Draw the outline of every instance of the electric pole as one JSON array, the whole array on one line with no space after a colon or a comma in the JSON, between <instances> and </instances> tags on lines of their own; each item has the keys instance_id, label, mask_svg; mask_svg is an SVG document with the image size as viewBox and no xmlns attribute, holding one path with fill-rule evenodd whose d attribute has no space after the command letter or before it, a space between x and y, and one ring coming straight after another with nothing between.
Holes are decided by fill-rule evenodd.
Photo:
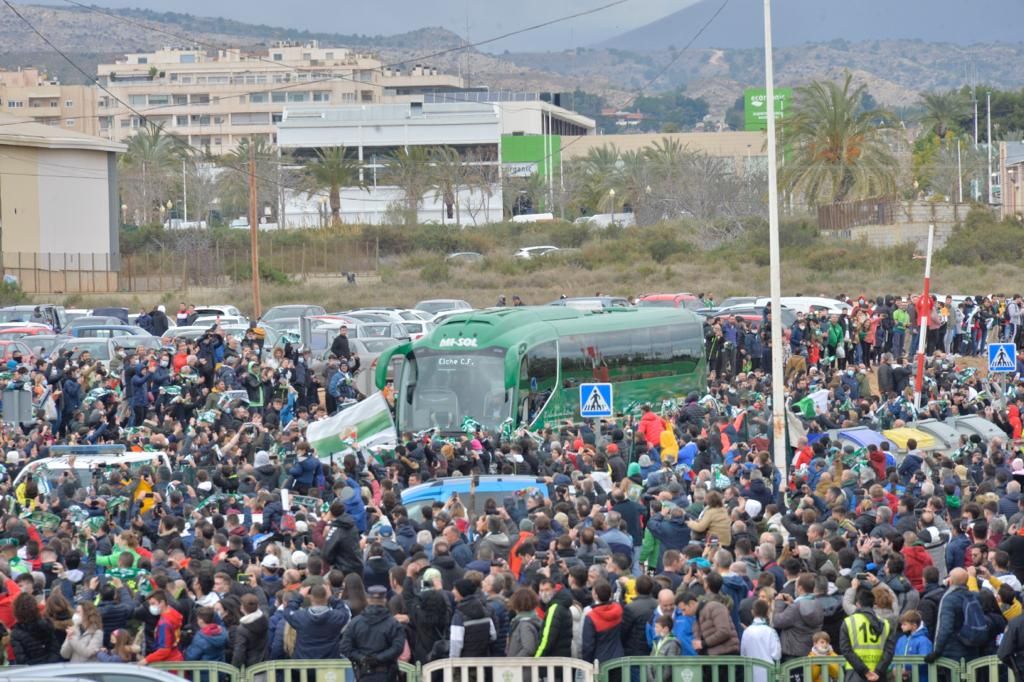
<instances>
[{"instance_id":1,"label":"electric pole","mask_svg":"<svg viewBox=\"0 0 1024 682\"><path fill-rule=\"evenodd\" d=\"M253 314L255 320L261 316L259 259L258 244L258 218L255 145L254 139L250 137L249 146L249 219L251 250L251 281L253 301Z\"/></svg>"}]
</instances>

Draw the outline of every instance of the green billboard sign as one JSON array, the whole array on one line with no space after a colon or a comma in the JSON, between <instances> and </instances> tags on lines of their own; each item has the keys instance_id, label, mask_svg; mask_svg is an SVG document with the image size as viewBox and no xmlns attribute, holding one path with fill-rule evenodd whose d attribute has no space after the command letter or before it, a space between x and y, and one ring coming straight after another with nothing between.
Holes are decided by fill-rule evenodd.
<instances>
[{"instance_id":1,"label":"green billboard sign","mask_svg":"<svg viewBox=\"0 0 1024 682\"><path fill-rule=\"evenodd\" d=\"M746 131L762 131L767 129L767 98L765 88L747 88L744 92L744 115ZM793 92L791 88L775 88L774 92L776 121L783 121L791 109Z\"/></svg>"}]
</instances>

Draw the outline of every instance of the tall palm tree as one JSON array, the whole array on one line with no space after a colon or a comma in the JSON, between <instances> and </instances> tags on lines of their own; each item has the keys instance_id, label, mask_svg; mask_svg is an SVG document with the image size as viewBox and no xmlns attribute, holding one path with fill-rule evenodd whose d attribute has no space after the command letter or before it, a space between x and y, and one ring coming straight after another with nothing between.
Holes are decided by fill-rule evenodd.
<instances>
[{"instance_id":1,"label":"tall palm tree","mask_svg":"<svg viewBox=\"0 0 1024 682\"><path fill-rule=\"evenodd\" d=\"M621 189L620 181L623 164L619 150L613 145L606 144L588 151L587 155L574 163L569 172L574 176L571 183L578 188L576 199L579 209L599 213L609 207L611 190L619 193Z\"/></svg>"},{"instance_id":2,"label":"tall palm tree","mask_svg":"<svg viewBox=\"0 0 1024 682\"><path fill-rule=\"evenodd\" d=\"M133 210L141 213L141 222L150 223L155 208L165 200L169 184L176 180L181 160L187 156L187 147L177 138L165 132L162 126L147 124L128 140L127 149L119 161L122 171L122 186L125 204L133 204Z\"/></svg>"},{"instance_id":3,"label":"tall palm tree","mask_svg":"<svg viewBox=\"0 0 1024 682\"><path fill-rule=\"evenodd\" d=\"M428 152L421 146L399 149L389 157L384 173L385 183L398 187L402 190L404 198L404 210L406 225L412 225L417 222L418 210L424 196L431 187L430 158Z\"/></svg>"},{"instance_id":4,"label":"tall palm tree","mask_svg":"<svg viewBox=\"0 0 1024 682\"><path fill-rule=\"evenodd\" d=\"M340 192L343 187L358 187L365 190L366 184L361 177L358 160L346 157L344 146L317 149L317 158L304 166L302 182L303 187L309 197L327 190L332 226L337 226L341 221L340 217L341 201Z\"/></svg>"},{"instance_id":5,"label":"tall palm tree","mask_svg":"<svg viewBox=\"0 0 1024 682\"><path fill-rule=\"evenodd\" d=\"M801 195L808 204L832 203L892 193L896 187L897 163L885 137L891 118L885 111L863 111L860 105L865 86L853 87L851 77L848 73L842 85L831 82L816 81L798 89L795 113L785 126L786 142L794 148L793 157L782 167L782 182L791 192Z\"/></svg>"},{"instance_id":6,"label":"tall palm tree","mask_svg":"<svg viewBox=\"0 0 1024 682\"><path fill-rule=\"evenodd\" d=\"M431 163L431 182L435 199L441 201L444 207L443 223L445 218L449 219L454 218L457 226L461 224L460 206L458 200L459 191L466 185L469 167L463 160L457 150L449 146L435 148L430 155Z\"/></svg>"},{"instance_id":7,"label":"tall palm tree","mask_svg":"<svg viewBox=\"0 0 1024 682\"><path fill-rule=\"evenodd\" d=\"M922 93L921 98L925 108L925 112L920 121L924 132L936 134L942 140L951 132L956 133L961 132L961 122L969 116L970 104L965 93L955 90L945 92L935 93Z\"/></svg>"}]
</instances>

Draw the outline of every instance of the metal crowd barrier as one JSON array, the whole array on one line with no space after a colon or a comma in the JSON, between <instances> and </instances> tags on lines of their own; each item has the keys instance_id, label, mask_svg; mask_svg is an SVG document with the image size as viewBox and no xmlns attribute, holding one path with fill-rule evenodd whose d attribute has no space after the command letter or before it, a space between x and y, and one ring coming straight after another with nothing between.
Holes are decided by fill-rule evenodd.
<instances>
[{"instance_id":1,"label":"metal crowd barrier","mask_svg":"<svg viewBox=\"0 0 1024 682\"><path fill-rule=\"evenodd\" d=\"M419 682L538 682L542 680L568 682L592 682L596 679L597 665L580 659L558 657L542 658L500 657L484 657L480 658L451 658L432 661L422 666Z\"/></svg>"},{"instance_id":2,"label":"metal crowd barrier","mask_svg":"<svg viewBox=\"0 0 1024 682\"><path fill-rule=\"evenodd\" d=\"M840 657L811 657L792 659L780 664L741 656L659 657L644 656L622 658L602 663L569 658L461 658L436 660L421 666L399 662L402 682L600 682L682 682L842 682L845 676L844 658ZM240 670L226 663L210 662L155 663L152 667L170 672L191 682L355 682L352 664L346 659L323 660L286 660L265 662ZM1016 682L1008 668L992 655L968 662L940 659L928 665L921 656L898 656L893 659L889 679L901 681L903 672L909 673L906 682ZM830 674L829 665L839 667L838 681Z\"/></svg>"}]
</instances>

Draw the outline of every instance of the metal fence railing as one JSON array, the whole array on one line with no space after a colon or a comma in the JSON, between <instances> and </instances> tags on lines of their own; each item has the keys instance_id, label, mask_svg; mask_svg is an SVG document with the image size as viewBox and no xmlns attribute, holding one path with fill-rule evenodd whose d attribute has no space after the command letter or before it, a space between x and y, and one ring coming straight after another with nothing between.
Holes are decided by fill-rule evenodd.
<instances>
[{"instance_id":1,"label":"metal fence railing","mask_svg":"<svg viewBox=\"0 0 1024 682\"><path fill-rule=\"evenodd\" d=\"M813 657L793 659L780 664L748 657L735 656L660 657L643 656L622 658L604 662L565 658L464 658L442 659L421 665L399 663L399 676L394 682L535 682L559 680L566 682L839 682L845 678L845 660L840 657ZM160 663L153 666L194 682L356 682L355 672L347 659L287 660L265 662L239 670L225 663L209 662ZM904 657L896 656L891 666L889 679L908 682L1016 682L1013 673L993 655L967 662L940 658L930 665L920 656Z\"/></svg>"}]
</instances>

